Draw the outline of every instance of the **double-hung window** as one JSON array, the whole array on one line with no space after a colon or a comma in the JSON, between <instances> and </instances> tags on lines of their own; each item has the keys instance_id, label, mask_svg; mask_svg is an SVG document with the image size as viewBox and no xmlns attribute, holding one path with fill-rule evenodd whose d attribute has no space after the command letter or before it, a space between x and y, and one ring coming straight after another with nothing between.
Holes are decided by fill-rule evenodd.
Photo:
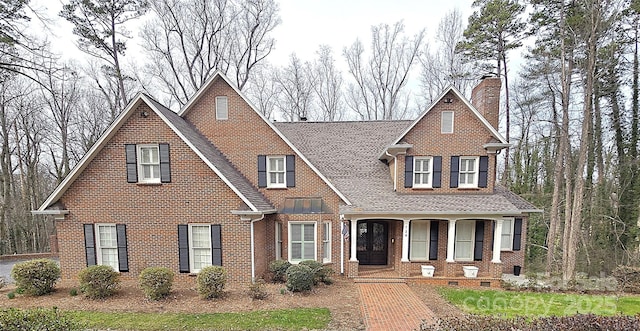
<instances>
[{"instance_id":1,"label":"double-hung window","mask_svg":"<svg viewBox=\"0 0 640 331\"><path fill-rule=\"evenodd\" d=\"M427 260L429 259L428 243L430 222L428 221L412 221L411 224L410 252L410 258L412 261Z\"/></svg>"},{"instance_id":2,"label":"double-hung window","mask_svg":"<svg viewBox=\"0 0 640 331\"><path fill-rule=\"evenodd\" d=\"M478 187L478 167L479 163L478 161L478 157L460 157L459 178L459 187L464 188L474 188Z\"/></svg>"},{"instance_id":3,"label":"double-hung window","mask_svg":"<svg viewBox=\"0 0 640 331\"><path fill-rule=\"evenodd\" d=\"M455 235L455 244L454 251L456 260L465 261L473 261L474 247L475 221L471 220L461 220L456 222Z\"/></svg>"},{"instance_id":4,"label":"double-hung window","mask_svg":"<svg viewBox=\"0 0 640 331\"><path fill-rule=\"evenodd\" d=\"M268 181L267 183L267 187L276 188L282 188L286 187L286 177L285 156L268 156L267 159L267 177Z\"/></svg>"},{"instance_id":5,"label":"double-hung window","mask_svg":"<svg viewBox=\"0 0 640 331\"><path fill-rule=\"evenodd\" d=\"M289 262L296 263L305 260L316 260L316 222L289 222Z\"/></svg>"},{"instance_id":6,"label":"double-hung window","mask_svg":"<svg viewBox=\"0 0 640 331\"><path fill-rule=\"evenodd\" d=\"M322 245L323 259L323 263L327 263L331 262L331 223L329 222L325 222L323 223L322 224L323 228L322 237Z\"/></svg>"},{"instance_id":7,"label":"double-hung window","mask_svg":"<svg viewBox=\"0 0 640 331\"><path fill-rule=\"evenodd\" d=\"M149 183L160 183L160 170L159 147L158 145L138 145L138 165L139 181Z\"/></svg>"},{"instance_id":8,"label":"double-hung window","mask_svg":"<svg viewBox=\"0 0 640 331\"><path fill-rule=\"evenodd\" d=\"M117 233L115 224L96 224L95 228L96 236L96 256L98 265L107 265L112 267L115 271L119 271L118 254Z\"/></svg>"},{"instance_id":9,"label":"double-hung window","mask_svg":"<svg viewBox=\"0 0 640 331\"><path fill-rule=\"evenodd\" d=\"M275 226L275 259L277 260L281 260L282 258L282 223L276 221Z\"/></svg>"},{"instance_id":10,"label":"double-hung window","mask_svg":"<svg viewBox=\"0 0 640 331\"><path fill-rule=\"evenodd\" d=\"M501 250L504 251L511 251L513 248L514 223L513 219L505 219L503 221L501 237Z\"/></svg>"},{"instance_id":11,"label":"double-hung window","mask_svg":"<svg viewBox=\"0 0 640 331\"><path fill-rule=\"evenodd\" d=\"M211 233L211 227L207 224L189 224L189 236L190 258L191 264L190 268L192 272L198 272L203 268L212 265Z\"/></svg>"},{"instance_id":12,"label":"double-hung window","mask_svg":"<svg viewBox=\"0 0 640 331\"><path fill-rule=\"evenodd\" d=\"M414 182L413 187L420 188L420 187L427 188L432 188L432 180L433 166L432 157L414 157Z\"/></svg>"}]
</instances>

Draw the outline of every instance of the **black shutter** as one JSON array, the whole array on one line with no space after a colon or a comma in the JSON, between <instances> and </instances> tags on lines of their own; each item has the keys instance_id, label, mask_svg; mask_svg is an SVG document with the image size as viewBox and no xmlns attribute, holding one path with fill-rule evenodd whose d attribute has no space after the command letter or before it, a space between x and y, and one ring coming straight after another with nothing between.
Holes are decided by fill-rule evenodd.
<instances>
[{"instance_id":1,"label":"black shutter","mask_svg":"<svg viewBox=\"0 0 640 331\"><path fill-rule=\"evenodd\" d=\"M295 155L287 155L286 158L286 186L289 187L295 187Z\"/></svg>"},{"instance_id":2,"label":"black shutter","mask_svg":"<svg viewBox=\"0 0 640 331\"><path fill-rule=\"evenodd\" d=\"M211 225L211 229L212 259L212 265L222 266L222 258L221 235L221 225Z\"/></svg>"},{"instance_id":3,"label":"black shutter","mask_svg":"<svg viewBox=\"0 0 640 331\"><path fill-rule=\"evenodd\" d=\"M438 243L439 225L439 221L431 221L430 224L430 232L429 253L429 260L437 260L438 252Z\"/></svg>"},{"instance_id":4,"label":"black shutter","mask_svg":"<svg viewBox=\"0 0 640 331\"><path fill-rule=\"evenodd\" d=\"M258 155L258 187L263 188L263 187L267 187L267 182L266 161L266 156L264 155Z\"/></svg>"},{"instance_id":5,"label":"black shutter","mask_svg":"<svg viewBox=\"0 0 640 331\"><path fill-rule=\"evenodd\" d=\"M405 188L409 188L413 187L413 177L414 157L412 156L406 156L405 159L405 167L404 186Z\"/></svg>"},{"instance_id":6,"label":"black shutter","mask_svg":"<svg viewBox=\"0 0 640 331\"><path fill-rule=\"evenodd\" d=\"M433 178L432 187L435 188L440 188L441 186L442 161L442 157L440 156L434 156L433 159Z\"/></svg>"},{"instance_id":7,"label":"black shutter","mask_svg":"<svg viewBox=\"0 0 640 331\"><path fill-rule=\"evenodd\" d=\"M95 239L94 224L84 224L85 251L86 255L86 262L87 266L91 266L96 265L96 258Z\"/></svg>"},{"instance_id":8,"label":"black shutter","mask_svg":"<svg viewBox=\"0 0 640 331\"><path fill-rule=\"evenodd\" d=\"M474 258L474 261L480 261L482 260L483 250L484 228L484 221L476 221L475 232Z\"/></svg>"},{"instance_id":9,"label":"black shutter","mask_svg":"<svg viewBox=\"0 0 640 331\"><path fill-rule=\"evenodd\" d=\"M459 179L459 156L451 156L450 183L450 187L452 188L456 188L458 187Z\"/></svg>"},{"instance_id":10,"label":"black shutter","mask_svg":"<svg viewBox=\"0 0 640 331\"><path fill-rule=\"evenodd\" d=\"M488 179L488 156L481 156L479 160L479 175L478 186L482 188L486 188L487 187Z\"/></svg>"},{"instance_id":11,"label":"black shutter","mask_svg":"<svg viewBox=\"0 0 640 331\"><path fill-rule=\"evenodd\" d=\"M523 220L522 218L515 218L514 225L513 246L513 251L517 251L521 250L521 243Z\"/></svg>"},{"instance_id":12,"label":"black shutter","mask_svg":"<svg viewBox=\"0 0 640 331\"><path fill-rule=\"evenodd\" d=\"M189 273L190 271L189 254L188 225L178 225L178 233L179 255L179 273Z\"/></svg>"},{"instance_id":13,"label":"black shutter","mask_svg":"<svg viewBox=\"0 0 640 331\"><path fill-rule=\"evenodd\" d=\"M160 171L161 183L167 183L171 182L170 159L169 144L159 144L159 151Z\"/></svg>"},{"instance_id":14,"label":"black shutter","mask_svg":"<svg viewBox=\"0 0 640 331\"><path fill-rule=\"evenodd\" d=\"M119 272L129 272L128 263L127 239L126 232L126 224L116 224L117 240L118 254Z\"/></svg>"},{"instance_id":15,"label":"black shutter","mask_svg":"<svg viewBox=\"0 0 640 331\"><path fill-rule=\"evenodd\" d=\"M126 166L127 182L132 183L137 183L137 165L136 144L125 144L126 160Z\"/></svg>"}]
</instances>

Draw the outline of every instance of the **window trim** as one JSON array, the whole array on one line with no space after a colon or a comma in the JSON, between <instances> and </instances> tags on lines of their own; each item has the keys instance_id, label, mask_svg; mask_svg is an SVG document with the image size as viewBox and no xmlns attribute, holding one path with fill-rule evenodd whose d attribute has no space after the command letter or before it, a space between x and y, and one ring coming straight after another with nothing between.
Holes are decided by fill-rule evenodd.
<instances>
[{"instance_id":1,"label":"window trim","mask_svg":"<svg viewBox=\"0 0 640 331\"><path fill-rule=\"evenodd\" d=\"M412 220L411 223L412 227L411 227L409 247L409 260L413 262L418 261L422 262L429 261L430 257L430 246L431 224L431 220ZM414 241L414 230L413 225L418 223L426 225L426 231L425 250L426 254L425 257L413 257L413 251L412 249Z\"/></svg>"},{"instance_id":2,"label":"window trim","mask_svg":"<svg viewBox=\"0 0 640 331\"><path fill-rule=\"evenodd\" d=\"M476 226L476 220L457 220L456 223L455 235L454 248L454 261L474 261L475 238ZM458 249L458 244L459 240L458 231L460 223L471 223L471 238L469 242L471 243L468 257L464 256L459 258L457 257Z\"/></svg>"},{"instance_id":3,"label":"window trim","mask_svg":"<svg viewBox=\"0 0 640 331\"><path fill-rule=\"evenodd\" d=\"M297 264L304 260L309 260L304 258L304 230L303 233L303 237L301 255L301 259L292 259L292 247L293 241L291 237L293 231L291 230L293 225L306 225L308 224L313 225L314 230L313 231L314 237L313 241L314 245L313 251L314 255L313 260L317 262L317 254L318 256L317 249L317 222L309 221L294 221L288 223L288 261L292 264Z\"/></svg>"},{"instance_id":4,"label":"window trim","mask_svg":"<svg viewBox=\"0 0 640 331\"><path fill-rule=\"evenodd\" d=\"M442 111L441 114L441 133L444 134L450 134L454 133L454 124L455 112L453 111ZM445 131L444 122L444 116L445 112L447 114L451 114L451 123L450 132Z\"/></svg>"},{"instance_id":5,"label":"window trim","mask_svg":"<svg viewBox=\"0 0 640 331\"><path fill-rule=\"evenodd\" d=\"M106 265L103 262L102 249L116 249L115 261L116 267L111 266L116 272L120 272L119 264L118 247L118 237L117 228L115 223L94 223L95 240L96 260L96 265ZM100 227L113 227L115 234L115 247L102 247L100 240Z\"/></svg>"},{"instance_id":6,"label":"window trim","mask_svg":"<svg viewBox=\"0 0 640 331\"><path fill-rule=\"evenodd\" d=\"M513 242L515 226L515 219L513 218L509 218L507 219L503 219L503 223L501 237L501 245L500 250L503 251L513 251ZM508 247L503 247L505 240L502 240L502 236L504 235L505 226L505 222L509 222L510 224L510 231L509 238L508 243Z\"/></svg>"},{"instance_id":7,"label":"window trim","mask_svg":"<svg viewBox=\"0 0 640 331\"><path fill-rule=\"evenodd\" d=\"M188 236L189 258L189 268L191 273L199 273L202 269L195 269L194 264L195 263L194 256L194 249L196 248L193 244L193 234L192 229L194 226L201 227L208 227L208 233L209 245L208 249L210 253L210 260L208 266L212 266L213 262L212 245L213 245L211 235L211 224L201 223L188 223ZM197 247L198 249L202 249L202 247Z\"/></svg>"},{"instance_id":8,"label":"window trim","mask_svg":"<svg viewBox=\"0 0 640 331\"><path fill-rule=\"evenodd\" d=\"M331 230L332 226L331 227L331 222L326 221L322 223L322 231L323 229L322 238L322 253L323 263L331 263L331 256L332 244L331 240L332 240ZM325 251L328 247L328 257Z\"/></svg>"},{"instance_id":9,"label":"window trim","mask_svg":"<svg viewBox=\"0 0 640 331\"><path fill-rule=\"evenodd\" d=\"M282 260L282 243L283 245L282 236L282 231L283 227L281 222L275 222L275 239L274 237L275 243L275 259L278 260Z\"/></svg>"},{"instance_id":10,"label":"window trim","mask_svg":"<svg viewBox=\"0 0 640 331\"><path fill-rule=\"evenodd\" d=\"M273 156L266 156L266 166L267 184L267 188L287 188L287 171L286 156L282 155L275 155ZM276 171L278 170L272 171L271 168L271 159L282 159L283 167L282 171ZM271 180L271 176L270 176L272 172L277 173L282 173L283 179L283 183L272 183Z\"/></svg>"},{"instance_id":11,"label":"window trim","mask_svg":"<svg viewBox=\"0 0 640 331\"><path fill-rule=\"evenodd\" d=\"M226 96L216 96L215 101L215 105L216 109L215 110L216 120L228 120L229 118L229 112L228 97ZM218 100L225 100L226 108L226 116L219 116L221 115L220 113L221 107L219 107L220 101Z\"/></svg>"},{"instance_id":12,"label":"window trim","mask_svg":"<svg viewBox=\"0 0 640 331\"><path fill-rule=\"evenodd\" d=\"M459 157L458 180L458 188L478 188L479 176L479 156L461 156ZM462 166L463 160L474 160L474 167L473 172L467 171L462 171ZM463 184L461 183L460 178L462 174L471 174L472 172L474 175L474 183L472 184L465 183Z\"/></svg>"},{"instance_id":13,"label":"window trim","mask_svg":"<svg viewBox=\"0 0 640 331\"><path fill-rule=\"evenodd\" d=\"M433 156L420 156L422 157L415 156L413 162L414 162L413 167L413 182L412 184L414 188L433 188ZM418 171L416 166L418 162L424 161L429 159L429 167L428 171L423 171L425 170ZM427 184L421 183L415 183L416 174L428 174L428 179L429 179Z\"/></svg>"},{"instance_id":14,"label":"window trim","mask_svg":"<svg viewBox=\"0 0 640 331\"><path fill-rule=\"evenodd\" d=\"M136 144L137 161L138 177L138 182L143 183L161 183L161 178L162 178L160 166L161 162L160 161L160 151L159 144ZM143 163L142 158L142 149L146 148L155 148L157 152L157 163ZM145 178L144 174L143 167L149 165L153 166L153 165L157 166L158 172L157 171L158 178Z\"/></svg>"}]
</instances>

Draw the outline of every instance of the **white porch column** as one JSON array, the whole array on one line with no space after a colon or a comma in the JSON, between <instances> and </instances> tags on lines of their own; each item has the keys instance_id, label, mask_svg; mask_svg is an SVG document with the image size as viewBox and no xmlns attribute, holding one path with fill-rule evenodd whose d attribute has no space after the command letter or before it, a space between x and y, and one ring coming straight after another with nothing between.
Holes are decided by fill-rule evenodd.
<instances>
[{"instance_id":1,"label":"white porch column","mask_svg":"<svg viewBox=\"0 0 640 331\"><path fill-rule=\"evenodd\" d=\"M448 227L447 248L447 255L446 262L455 262L454 255L455 233L455 226L456 220L451 218L448 222Z\"/></svg>"},{"instance_id":2,"label":"white porch column","mask_svg":"<svg viewBox=\"0 0 640 331\"><path fill-rule=\"evenodd\" d=\"M495 228L494 233L493 252L492 263L501 263L500 255L501 251L501 239L503 223L503 219L499 219L495 220Z\"/></svg>"},{"instance_id":3,"label":"white porch column","mask_svg":"<svg viewBox=\"0 0 640 331\"><path fill-rule=\"evenodd\" d=\"M404 218L403 223L403 232L402 251L402 255L401 262L409 262L409 232L410 220Z\"/></svg>"},{"instance_id":4,"label":"white porch column","mask_svg":"<svg viewBox=\"0 0 640 331\"><path fill-rule=\"evenodd\" d=\"M350 242L351 254L350 261L357 261L356 252L357 254L357 237L358 239L357 232L357 219L352 219L354 220L351 220Z\"/></svg>"}]
</instances>

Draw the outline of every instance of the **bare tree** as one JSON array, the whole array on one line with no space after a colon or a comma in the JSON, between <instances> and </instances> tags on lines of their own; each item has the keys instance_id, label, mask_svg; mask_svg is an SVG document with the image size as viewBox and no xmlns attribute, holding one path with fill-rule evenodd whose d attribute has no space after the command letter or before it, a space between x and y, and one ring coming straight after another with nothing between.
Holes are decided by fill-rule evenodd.
<instances>
[{"instance_id":1,"label":"bare tree","mask_svg":"<svg viewBox=\"0 0 640 331\"><path fill-rule=\"evenodd\" d=\"M302 62L294 53L290 55L289 64L285 67L275 71L274 78L279 85L281 92L278 101L278 106L282 115L286 120L291 121L305 120L311 115L310 111L312 106L313 92L315 81L311 68L310 62Z\"/></svg>"},{"instance_id":2,"label":"bare tree","mask_svg":"<svg viewBox=\"0 0 640 331\"><path fill-rule=\"evenodd\" d=\"M234 78L238 88L243 89L250 77L255 66L261 63L273 48L275 41L268 35L280 23L277 4L272 0L247 0L236 2L229 0L153 0L150 5L155 18L144 26L141 34L151 63L144 68L151 76L157 78L162 92L169 96L169 103L176 103L182 107L199 88L216 69Z\"/></svg>"},{"instance_id":3,"label":"bare tree","mask_svg":"<svg viewBox=\"0 0 640 331\"><path fill-rule=\"evenodd\" d=\"M319 118L325 121L330 121L341 120L344 115L342 88L342 74L335 66L335 61L333 57L331 47L322 44L317 52L318 59L314 61L313 68L316 79L316 83L313 85L316 97L316 102L320 113Z\"/></svg>"},{"instance_id":4,"label":"bare tree","mask_svg":"<svg viewBox=\"0 0 640 331\"><path fill-rule=\"evenodd\" d=\"M244 90L252 102L267 119L272 119L278 105L278 98L282 92L282 88L275 78L275 73L276 69L272 66L267 64L263 64L255 69L250 80L247 83Z\"/></svg>"},{"instance_id":5,"label":"bare tree","mask_svg":"<svg viewBox=\"0 0 640 331\"><path fill-rule=\"evenodd\" d=\"M343 54L346 58L349 70L355 82L349 85L347 91L347 103L362 119L371 120L388 120L402 118L407 115L409 100L409 95L404 89L407 83L410 72L416 60L424 38L424 30L419 31L416 35L410 38L404 34L404 23L400 21L391 26L385 23L371 28L372 37L371 48L371 54L368 60L364 59L364 47L358 39L349 47L344 49Z\"/></svg>"},{"instance_id":6,"label":"bare tree","mask_svg":"<svg viewBox=\"0 0 640 331\"><path fill-rule=\"evenodd\" d=\"M435 38L436 42L435 47L432 49L429 44L425 44L424 50L419 58L421 65L421 74L422 96L428 104L432 103L434 100L443 90L452 85L459 89L464 94L468 94L474 82L474 77L479 77L474 72L474 67L456 49L457 44L463 40L463 25L462 14L458 9L454 9L446 14L440 21Z\"/></svg>"}]
</instances>

